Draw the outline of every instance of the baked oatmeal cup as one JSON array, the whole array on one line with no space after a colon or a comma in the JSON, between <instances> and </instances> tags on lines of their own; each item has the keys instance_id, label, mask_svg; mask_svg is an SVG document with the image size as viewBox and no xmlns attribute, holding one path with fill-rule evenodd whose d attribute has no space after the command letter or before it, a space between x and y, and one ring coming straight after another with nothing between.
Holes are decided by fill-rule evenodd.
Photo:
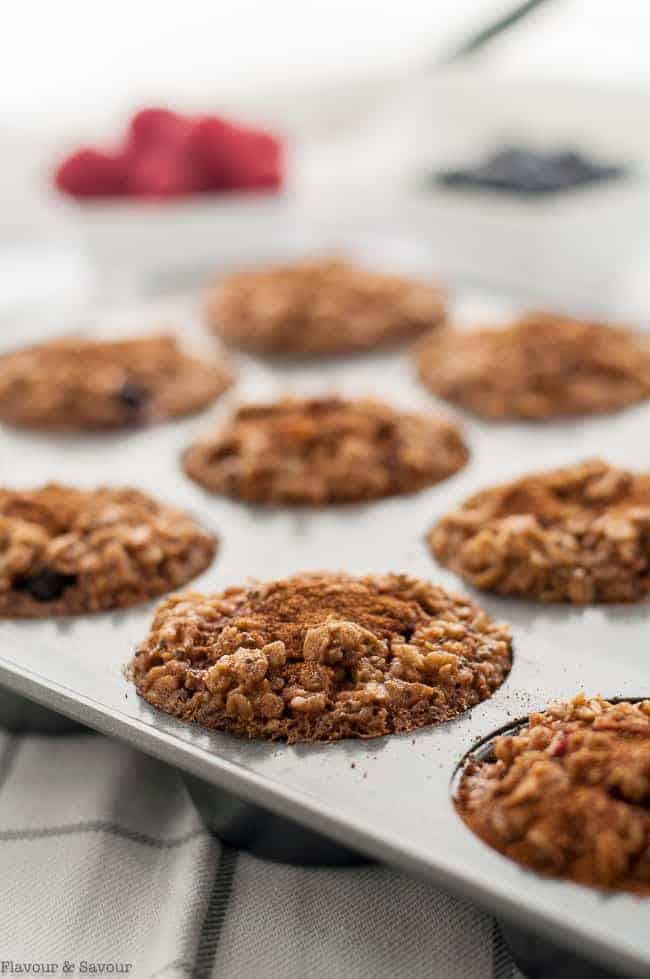
<instances>
[{"instance_id":1,"label":"baked oatmeal cup","mask_svg":"<svg viewBox=\"0 0 650 979\"><path fill-rule=\"evenodd\" d=\"M150 633L136 651L130 669L138 693L153 706L182 720L252 738L285 739L290 743L376 737L448 721L487 698L503 683L512 665L510 628L494 621L469 600L407 575L357 577L321 572L260 584L229 588L219 594L205 595L189 592L168 597L157 608Z\"/></svg>"},{"instance_id":2,"label":"baked oatmeal cup","mask_svg":"<svg viewBox=\"0 0 650 979\"><path fill-rule=\"evenodd\" d=\"M529 870L606 890L628 891L645 896L650 895L650 700L610 702L599 696L588 698L581 693L569 701L553 702L546 710L531 714L527 721L511 733L497 736L489 747L467 761L460 774L455 793L455 807L467 826L487 844Z\"/></svg>"},{"instance_id":3,"label":"baked oatmeal cup","mask_svg":"<svg viewBox=\"0 0 650 979\"><path fill-rule=\"evenodd\" d=\"M95 490L82 490L57 484L49 484L39 489L28 491L0 489L0 617L44 617L87 613L130 607L185 585L210 565L216 550L216 539L182 511L159 502L136 489L103 487Z\"/></svg>"},{"instance_id":4,"label":"baked oatmeal cup","mask_svg":"<svg viewBox=\"0 0 650 979\"><path fill-rule=\"evenodd\" d=\"M446 314L446 296L438 285L373 271L343 259L327 258L239 271L214 286L209 296L206 313L208 324L228 344L259 354L309 355L355 352L395 346L409 341L442 322Z\"/></svg>"},{"instance_id":5,"label":"baked oatmeal cup","mask_svg":"<svg viewBox=\"0 0 650 979\"><path fill-rule=\"evenodd\" d=\"M596 459L563 468L535 474L478 492L443 517L427 536L428 544L435 558L475 587L508 596L517 596L546 602L593 603L636 602L647 599L650 588L650 474L629 472Z\"/></svg>"},{"instance_id":6,"label":"baked oatmeal cup","mask_svg":"<svg viewBox=\"0 0 650 979\"><path fill-rule=\"evenodd\" d=\"M650 398L650 339L629 329L574 319L553 314L534 311L505 326L467 330L449 329L438 331L423 341L416 352L416 365L422 382L436 395L485 418L496 420L513 419L541 421L557 418L613 412Z\"/></svg>"},{"instance_id":7,"label":"baked oatmeal cup","mask_svg":"<svg viewBox=\"0 0 650 979\"><path fill-rule=\"evenodd\" d=\"M207 490L251 503L320 506L329 504L361 502L422 490L454 474L466 464L469 454L458 426L443 416L399 411L374 399L345 399L335 396L303 399L286 398L267 404L243 405L220 429L198 439L183 455L184 472Z\"/></svg>"},{"instance_id":8,"label":"baked oatmeal cup","mask_svg":"<svg viewBox=\"0 0 650 979\"><path fill-rule=\"evenodd\" d=\"M67 431L91 431L112 430L145 425L198 412L214 402L233 381L229 371L220 358L200 359L184 353L173 336L165 333L113 341L93 339L63 338L14 351L0 357L0 423L38 430Z\"/></svg>"}]
</instances>

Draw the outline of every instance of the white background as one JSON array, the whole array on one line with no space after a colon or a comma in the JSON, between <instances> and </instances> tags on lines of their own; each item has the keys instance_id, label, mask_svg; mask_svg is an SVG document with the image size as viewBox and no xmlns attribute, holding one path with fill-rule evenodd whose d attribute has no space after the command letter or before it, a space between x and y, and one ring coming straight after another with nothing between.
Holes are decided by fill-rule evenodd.
<instances>
[{"instance_id":1,"label":"white background","mask_svg":"<svg viewBox=\"0 0 650 979\"><path fill-rule=\"evenodd\" d=\"M106 114L121 113L147 100L210 104L224 109L245 97L260 102L277 91L298 93L348 80L373 80L416 69L477 26L512 6L515 0L290 0L186 0L174 4L160 0L113 0L109 4L82 0L23 0L4 4L0 45L0 122L47 129L100 122ZM506 73L604 81L612 85L649 83L650 4L643 0L550 0L519 29L499 42L481 59L490 70Z\"/></svg>"},{"instance_id":2,"label":"white background","mask_svg":"<svg viewBox=\"0 0 650 979\"><path fill-rule=\"evenodd\" d=\"M398 94L418 87L418 75L467 35L513 6L516 0L253 0L111 0L110 4L87 0L5 0L0 27L0 304L34 299L40 287L82 282L77 255L39 258L37 274L33 270L35 244L80 236L80 215L63 214L50 190L52 164L68 149L86 143L111 144L132 110L150 103L244 115L288 132L292 148L300 147L300 163L292 166L328 215L361 203L367 189L391 189L404 144L398 124L410 106ZM468 154L484 141L531 135L554 144L573 142L609 157L619 154L647 168L650 164L646 103L650 107L650 2L644 0L549 0L533 16L491 45L472 64L475 96L425 104L415 129L422 154L429 162L460 136L469 141ZM633 221L594 214L592 231L580 234L585 243L606 241L617 263L628 264L627 251L647 222L640 206ZM568 232L548 229L553 256ZM648 282L646 259L633 274L634 282ZM530 79L557 83L531 93ZM368 136L372 120L386 120L371 140ZM505 89L493 86L497 78L508 80ZM576 81L586 88L578 99ZM645 310L647 289L641 288Z\"/></svg>"}]
</instances>

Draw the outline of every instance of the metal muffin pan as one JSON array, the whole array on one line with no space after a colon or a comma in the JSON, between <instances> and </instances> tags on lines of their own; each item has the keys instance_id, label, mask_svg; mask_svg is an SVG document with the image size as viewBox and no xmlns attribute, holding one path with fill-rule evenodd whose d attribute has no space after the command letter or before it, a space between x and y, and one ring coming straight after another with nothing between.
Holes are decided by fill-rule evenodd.
<instances>
[{"instance_id":1,"label":"metal muffin pan","mask_svg":"<svg viewBox=\"0 0 650 979\"><path fill-rule=\"evenodd\" d=\"M0 726L12 733L25 734L23 733L49 735L75 733L86 730L80 723L65 715L49 709L41 704L20 695L4 687L0 687Z\"/></svg>"},{"instance_id":2,"label":"metal muffin pan","mask_svg":"<svg viewBox=\"0 0 650 979\"><path fill-rule=\"evenodd\" d=\"M650 694L646 605L578 608L540 605L473 593L491 615L511 622L516 652L511 676L494 696L454 722L400 736L315 745L251 742L184 724L155 710L136 696L123 671L136 644L147 633L153 604L120 612L51 621L3 621L0 625L0 684L41 704L125 741L230 794L359 852L425 877L524 928L633 976L650 973L650 904L628 895L612 896L526 872L485 845L468 830L453 810L449 787L459 761L476 741L556 698L585 692L634 697ZM428 578L453 589L467 590L456 577L435 564L424 543L425 532L448 508L478 488L530 471L598 455L632 468L649 469L650 403L606 418L548 425L490 424L461 418L472 455L466 468L450 479L418 494L366 505L317 510L251 507L206 494L185 477L177 463L180 451L242 398L262 399L288 391L374 394L403 407L451 412L418 384L407 354L388 354L304 363L238 358L239 382L212 410L192 419L127 434L67 438L0 430L1 482L25 488L52 479L85 485L130 483L188 510L220 536L220 547L213 564L191 587L212 591L250 578L269 579L308 569L340 569L353 573L398 571ZM102 320L104 327L124 332L163 320L190 336L197 335L196 298L128 311ZM461 310L487 311L491 305L475 298L460 302Z\"/></svg>"}]
</instances>

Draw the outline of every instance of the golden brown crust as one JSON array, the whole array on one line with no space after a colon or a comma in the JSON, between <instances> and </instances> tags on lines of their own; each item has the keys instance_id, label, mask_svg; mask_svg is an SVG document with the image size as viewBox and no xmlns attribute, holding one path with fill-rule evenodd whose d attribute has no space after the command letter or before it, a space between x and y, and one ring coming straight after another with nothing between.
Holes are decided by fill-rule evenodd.
<instances>
[{"instance_id":1,"label":"golden brown crust","mask_svg":"<svg viewBox=\"0 0 650 979\"><path fill-rule=\"evenodd\" d=\"M333 398L285 399L269 404L243 406L223 428L199 440L184 454L184 468L189 476L209 490L252 503L317 505L365 501L419 490L450 476L465 464L469 454L458 428L444 417L399 412L375 400L349 400Z\"/></svg>"},{"instance_id":2,"label":"golden brown crust","mask_svg":"<svg viewBox=\"0 0 650 979\"><path fill-rule=\"evenodd\" d=\"M428 542L435 557L476 587L508 595L521 596L549 602L595 603L640 601L650 592L650 474L633 474L595 459L574 466L536 474L479 492L444 517L429 534Z\"/></svg>"},{"instance_id":3,"label":"golden brown crust","mask_svg":"<svg viewBox=\"0 0 650 979\"><path fill-rule=\"evenodd\" d=\"M151 631L132 660L132 673L138 692L155 707L188 721L252 737L286 738L289 742L367 738L403 731L448 720L490 696L502 683L511 667L511 641L508 626L494 622L472 602L425 582L403 575L352 577L342 574L316 573L249 587L233 587L220 594L208 596L191 593L170 596L158 606Z\"/></svg>"},{"instance_id":4,"label":"golden brown crust","mask_svg":"<svg viewBox=\"0 0 650 979\"><path fill-rule=\"evenodd\" d=\"M527 725L516 733L495 738L493 760L471 759L464 769L455 798L457 810L470 829L501 853L535 871L605 889L630 891L650 896L650 701L611 703L598 697L587 700L581 693L571 701L552 704L547 711L530 715Z\"/></svg>"},{"instance_id":5,"label":"golden brown crust","mask_svg":"<svg viewBox=\"0 0 650 979\"><path fill-rule=\"evenodd\" d=\"M69 431L106 430L147 424L196 412L213 402L231 383L231 376L221 361L203 361L185 354L180 350L174 337L163 334L118 341L85 340L76 338L65 338L16 351L0 358L0 421L16 426L39 429Z\"/></svg>"},{"instance_id":6,"label":"golden brown crust","mask_svg":"<svg viewBox=\"0 0 650 979\"><path fill-rule=\"evenodd\" d=\"M626 329L541 313L530 313L508 326L468 331L444 330L425 340L417 352L417 367L422 381L435 394L487 418L544 420L555 417L585 415L616 411L650 397L650 342L643 336Z\"/></svg>"},{"instance_id":7,"label":"golden brown crust","mask_svg":"<svg viewBox=\"0 0 650 979\"><path fill-rule=\"evenodd\" d=\"M207 318L210 325L228 343L256 353L312 355L359 351L400 344L441 323L446 313L446 299L438 287L396 276L377 273L343 260L325 259L241 271L215 286L208 299Z\"/></svg>"},{"instance_id":8,"label":"golden brown crust","mask_svg":"<svg viewBox=\"0 0 650 979\"><path fill-rule=\"evenodd\" d=\"M202 529L186 513L160 503L135 489L101 488L90 492L50 483L40 489L25 492L0 489L0 617L43 617L94 612L128 607L182 586L210 566L216 549L216 538Z\"/></svg>"}]
</instances>

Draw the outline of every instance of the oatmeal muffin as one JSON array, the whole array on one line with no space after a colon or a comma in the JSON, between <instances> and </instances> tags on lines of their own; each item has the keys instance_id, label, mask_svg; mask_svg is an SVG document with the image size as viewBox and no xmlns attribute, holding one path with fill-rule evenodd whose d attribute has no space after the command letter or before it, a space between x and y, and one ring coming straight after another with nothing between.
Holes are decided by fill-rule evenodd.
<instances>
[{"instance_id":1,"label":"oatmeal muffin","mask_svg":"<svg viewBox=\"0 0 650 979\"><path fill-rule=\"evenodd\" d=\"M604 889L650 895L650 701L611 703L597 696L588 701L582 693L570 701L553 703L545 712L532 714L523 729L496 738L487 759L471 758L461 776L455 799L457 811L471 830L499 852L534 871Z\"/></svg>"},{"instance_id":2,"label":"oatmeal muffin","mask_svg":"<svg viewBox=\"0 0 650 979\"><path fill-rule=\"evenodd\" d=\"M251 737L284 738L291 742L336 740L347 737L369 738L447 721L490 696L503 682L511 666L511 641L509 627L494 622L471 601L405 575L353 577L342 574L315 573L248 587L232 587L220 594L206 596L193 593L172 595L158 605L150 634L136 652L131 669L137 690L150 704L181 719Z\"/></svg>"},{"instance_id":3,"label":"oatmeal muffin","mask_svg":"<svg viewBox=\"0 0 650 979\"><path fill-rule=\"evenodd\" d=\"M400 344L439 324L445 318L446 298L439 287L393 275L380 274L340 259L326 259L241 271L215 286L208 299L207 316L209 324L227 343L255 353L311 355L360 351Z\"/></svg>"},{"instance_id":4,"label":"oatmeal muffin","mask_svg":"<svg viewBox=\"0 0 650 979\"><path fill-rule=\"evenodd\" d=\"M592 603L631 602L646 598L650 589L650 474L636 474L591 459L580 464L533 475L477 493L443 518L432 530L427 540L435 557L477 588L550 602Z\"/></svg>"},{"instance_id":5,"label":"oatmeal muffin","mask_svg":"<svg viewBox=\"0 0 650 979\"><path fill-rule=\"evenodd\" d=\"M76 338L64 338L16 351L0 357L0 422L28 428L67 431L101 430L146 424L199 411L215 400L232 381L229 373L220 361L203 361L184 354L171 335L162 334L111 342Z\"/></svg>"},{"instance_id":6,"label":"oatmeal muffin","mask_svg":"<svg viewBox=\"0 0 650 979\"><path fill-rule=\"evenodd\" d=\"M317 505L366 501L419 490L448 477L464 466L469 455L458 427L442 417L399 412L378 401L331 398L284 399L274 403L242 406L222 429L197 441L184 455L184 469L191 478L209 490L252 503Z\"/></svg>"},{"instance_id":7,"label":"oatmeal muffin","mask_svg":"<svg viewBox=\"0 0 650 979\"><path fill-rule=\"evenodd\" d=\"M182 511L159 503L138 490L106 488L84 491L53 483L33 491L0 490L0 617L43 617L100 611L131 606L182 586L210 565L216 549L216 540Z\"/></svg>"},{"instance_id":8,"label":"oatmeal muffin","mask_svg":"<svg viewBox=\"0 0 650 979\"><path fill-rule=\"evenodd\" d=\"M531 313L505 327L467 331L445 330L424 341L417 354L417 365L421 379L433 393L487 418L543 420L556 417L584 415L615 411L650 397L650 341L626 329L566 318L545 313Z\"/></svg>"}]
</instances>

